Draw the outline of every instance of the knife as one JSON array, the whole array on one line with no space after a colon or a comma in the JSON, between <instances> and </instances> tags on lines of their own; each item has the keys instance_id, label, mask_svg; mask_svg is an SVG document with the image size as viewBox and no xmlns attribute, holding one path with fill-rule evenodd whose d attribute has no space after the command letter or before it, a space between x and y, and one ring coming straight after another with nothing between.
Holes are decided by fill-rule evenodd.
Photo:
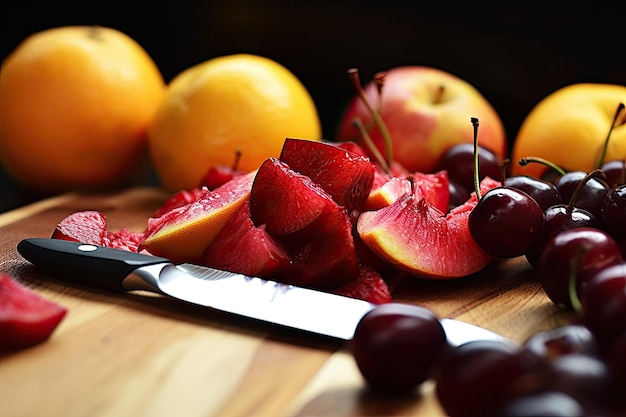
<instances>
[{"instance_id":1,"label":"knife","mask_svg":"<svg viewBox=\"0 0 626 417\"><path fill-rule=\"evenodd\" d=\"M357 325L363 316L377 305L362 300L245 275L188 263L176 264L166 258L77 242L48 238L29 238L18 242L17 249L21 256L36 266L64 280L115 292L145 290L171 297L193 304L306 332L346 341L351 340ZM456 346L472 340L505 340L502 336L481 327L444 317L441 321L450 343Z\"/></svg>"}]
</instances>

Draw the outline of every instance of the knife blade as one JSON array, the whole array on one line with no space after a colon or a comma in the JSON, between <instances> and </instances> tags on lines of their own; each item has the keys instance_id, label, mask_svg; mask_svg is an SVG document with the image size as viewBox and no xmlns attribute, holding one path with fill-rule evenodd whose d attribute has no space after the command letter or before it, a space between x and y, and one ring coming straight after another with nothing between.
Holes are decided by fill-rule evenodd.
<instances>
[{"instance_id":1,"label":"knife blade","mask_svg":"<svg viewBox=\"0 0 626 417\"><path fill-rule=\"evenodd\" d=\"M18 243L17 250L24 259L60 279L114 292L122 292L144 290L164 295L189 303L281 326L345 341L351 340L361 318L377 306L366 301L316 290L188 263L176 264L165 258L77 242L47 238L27 238ZM456 320L446 318L441 321L450 343L456 345L475 340L505 340L502 336L483 328Z\"/></svg>"}]
</instances>

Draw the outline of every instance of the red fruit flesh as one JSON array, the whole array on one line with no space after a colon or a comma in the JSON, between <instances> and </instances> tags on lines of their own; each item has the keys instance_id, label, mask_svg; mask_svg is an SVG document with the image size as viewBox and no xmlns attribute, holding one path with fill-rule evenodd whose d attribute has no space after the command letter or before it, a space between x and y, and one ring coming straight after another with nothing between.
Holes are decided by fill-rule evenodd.
<instances>
[{"instance_id":1,"label":"red fruit flesh","mask_svg":"<svg viewBox=\"0 0 626 417\"><path fill-rule=\"evenodd\" d=\"M330 195L337 204L345 207L348 212L361 207L371 190L374 179L375 167L368 158L333 144L306 140L287 138L284 144L279 159L284 162L293 170L308 177Z\"/></svg>"},{"instance_id":2,"label":"red fruit flesh","mask_svg":"<svg viewBox=\"0 0 626 417\"><path fill-rule=\"evenodd\" d=\"M282 244L290 255L291 263L285 270L281 270L280 281L296 285L328 290L342 285L359 277L360 272L352 233L352 224L348 215L343 207L336 204L329 206L306 228L291 234L275 236Z\"/></svg>"},{"instance_id":3,"label":"red fruit flesh","mask_svg":"<svg viewBox=\"0 0 626 417\"><path fill-rule=\"evenodd\" d=\"M106 239L107 222L105 217L101 212L95 211L82 211L71 214L60 221L54 230L51 237L57 239L81 242L96 245L103 246Z\"/></svg>"},{"instance_id":4,"label":"red fruit flesh","mask_svg":"<svg viewBox=\"0 0 626 417\"><path fill-rule=\"evenodd\" d=\"M62 220L57 226L53 232L51 238L73 241L137 252L140 244L143 240L144 236L144 232L133 232L126 229L122 229L116 232L108 231L106 218L103 213L96 211L82 211L73 213Z\"/></svg>"},{"instance_id":5,"label":"red fruit flesh","mask_svg":"<svg viewBox=\"0 0 626 417\"><path fill-rule=\"evenodd\" d=\"M382 304L391 302L392 298L387 283L383 280L381 276L375 269L368 267L361 267L359 277L331 291L336 294L364 300L374 304Z\"/></svg>"},{"instance_id":6,"label":"red fruit flesh","mask_svg":"<svg viewBox=\"0 0 626 417\"><path fill-rule=\"evenodd\" d=\"M162 216L166 213L170 211L187 205L196 201L209 192L205 189L199 188L195 188L191 190L182 190L172 195L151 217L154 218L158 218Z\"/></svg>"},{"instance_id":7,"label":"red fruit flesh","mask_svg":"<svg viewBox=\"0 0 626 417\"><path fill-rule=\"evenodd\" d=\"M389 206L380 210L362 213L357 224L357 229L362 239L369 248L380 257L401 270L411 275L437 279L455 278L469 275L482 269L491 261L491 257L478 247L469 233L468 222L469 214L478 201L474 195L464 204L452 210L446 215L423 199L416 199L413 194L408 194ZM481 184L481 189L487 190L500 184L496 180L486 179Z\"/></svg>"},{"instance_id":8,"label":"red fruit flesh","mask_svg":"<svg viewBox=\"0 0 626 417\"><path fill-rule=\"evenodd\" d=\"M17 349L29 347L47 340L67 313L67 309L43 297L21 284L5 273L0 273L0 349Z\"/></svg>"},{"instance_id":9,"label":"red fruit flesh","mask_svg":"<svg viewBox=\"0 0 626 417\"><path fill-rule=\"evenodd\" d=\"M212 191L204 189L202 195L193 202L165 212L161 217L148 219L148 223L145 233L145 238L138 249L147 251L155 255L169 258L175 262L196 262L222 228L248 197L254 180L255 171L247 174L234 177L231 181Z\"/></svg>"},{"instance_id":10,"label":"red fruit flesh","mask_svg":"<svg viewBox=\"0 0 626 417\"><path fill-rule=\"evenodd\" d=\"M432 174L428 174L416 172L411 175L415 195L418 199L423 198L439 210L444 213L448 211L450 200L450 192L447 171L439 171Z\"/></svg>"},{"instance_id":11,"label":"red fruit flesh","mask_svg":"<svg viewBox=\"0 0 626 417\"><path fill-rule=\"evenodd\" d=\"M250 218L249 201L246 201L227 223L204 253L200 261L203 265L251 276L270 277L280 267L289 263L289 257L285 251L266 231L264 225L256 227Z\"/></svg>"},{"instance_id":12,"label":"red fruit flesh","mask_svg":"<svg viewBox=\"0 0 626 417\"><path fill-rule=\"evenodd\" d=\"M322 212L336 204L328 194L318 186L307 176L293 171L286 163L274 158L269 158L259 168L250 193L250 205L251 217L256 225L266 224L267 233L282 235L296 232L306 228L320 216Z\"/></svg>"}]
</instances>

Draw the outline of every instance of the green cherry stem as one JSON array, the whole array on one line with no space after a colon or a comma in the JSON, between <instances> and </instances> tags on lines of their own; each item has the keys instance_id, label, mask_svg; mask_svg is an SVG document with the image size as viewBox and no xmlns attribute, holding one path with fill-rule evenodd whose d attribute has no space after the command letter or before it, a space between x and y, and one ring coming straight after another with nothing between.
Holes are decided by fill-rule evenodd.
<instances>
[{"instance_id":1,"label":"green cherry stem","mask_svg":"<svg viewBox=\"0 0 626 417\"><path fill-rule=\"evenodd\" d=\"M366 98L365 93L361 84L359 74L357 68L353 68L348 70L349 77L353 84L359 98L367 108L380 131L384 142L387 165L391 164L393 160L392 143L389 132L379 112L374 109ZM382 89L382 84L377 87Z\"/></svg>"},{"instance_id":2,"label":"green cherry stem","mask_svg":"<svg viewBox=\"0 0 626 417\"><path fill-rule=\"evenodd\" d=\"M473 131L474 161L474 186L476 195L479 201L482 197L480 187L479 167L478 148L478 133L479 119L472 116L471 121L473 127Z\"/></svg>"},{"instance_id":3,"label":"green cherry stem","mask_svg":"<svg viewBox=\"0 0 626 417\"><path fill-rule=\"evenodd\" d=\"M582 309L581 301L578 295L577 286L577 278L582 268L581 264L584 256L589 249L589 244L582 244L578 249L576 256L570 261L570 274L568 282L568 293L569 299L573 309L575 313L580 313Z\"/></svg>"},{"instance_id":4,"label":"green cherry stem","mask_svg":"<svg viewBox=\"0 0 626 417\"><path fill-rule=\"evenodd\" d=\"M563 175L567 172L563 168L546 159L539 157L526 157L519 160L519 165L524 166L528 165L530 163L539 163L551 168L561 175Z\"/></svg>"},{"instance_id":5,"label":"green cherry stem","mask_svg":"<svg viewBox=\"0 0 626 417\"><path fill-rule=\"evenodd\" d=\"M620 102L615 113L612 123L604 143L600 157L598 163L596 167L601 168L605 161L609 140L616 123L621 112L624 110L625 106L624 104Z\"/></svg>"}]
</instances>

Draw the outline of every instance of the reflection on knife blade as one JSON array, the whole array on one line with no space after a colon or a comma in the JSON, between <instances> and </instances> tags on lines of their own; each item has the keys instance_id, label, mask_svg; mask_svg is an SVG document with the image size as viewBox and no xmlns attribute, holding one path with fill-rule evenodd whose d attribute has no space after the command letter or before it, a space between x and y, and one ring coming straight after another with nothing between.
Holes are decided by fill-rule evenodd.
<instances>
[{"instance_id":1,"label":"reflection on knife blade","mask_svg":"<svg viewBox=\"0 0 626 417\"><path fill-rule=\"evenodd\" d=\"M362 317L377 306L366 301L263 279L192 264L175 265L167 259L120 250L55 239L32 238L22 240L17 247L18 251L26 260L60 278L112 291L146 290L162 294L190 303L286 327L341 340L351 340L357 325ZM456 345L472 340L503 339L500 335L479 327L451 319L443 319L442 323L451 344Z\"/></svg>"}]
</instances>

